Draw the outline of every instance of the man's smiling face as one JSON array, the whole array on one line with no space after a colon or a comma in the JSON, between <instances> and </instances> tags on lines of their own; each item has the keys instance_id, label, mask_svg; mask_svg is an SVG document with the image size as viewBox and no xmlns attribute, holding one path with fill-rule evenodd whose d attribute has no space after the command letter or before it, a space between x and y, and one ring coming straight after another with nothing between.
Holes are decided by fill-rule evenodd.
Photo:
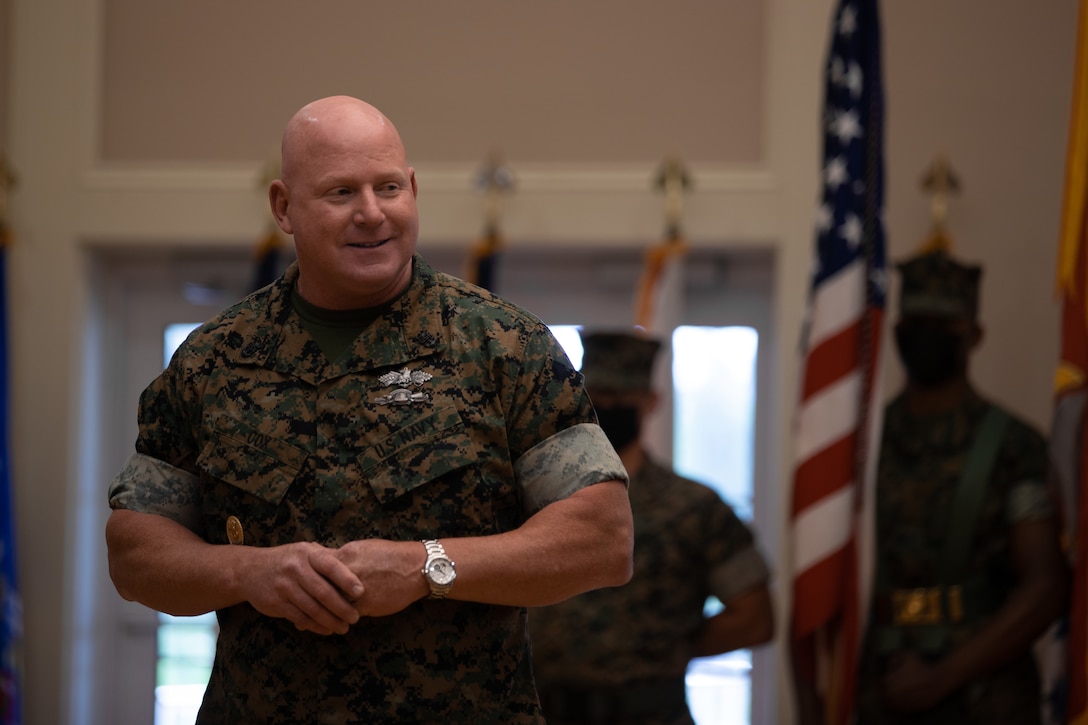
<instances>
[{"instance_id":1,"label":"man's smiling face","mask_svg":"<svg viewBox=\"0 0 1088 725\"><path fill-rule=\"evenodd\" d=\"M293 235L300 269L298 292L309 302L325 309L353 309L376 306L396 297L409 283L418 235L417 191L415 177L395 128L375 109L352 99L328 99L301 110L291 122L284 140L282 180L273 183L269 197L280 228Z\"/></svg>"}]
</instances>

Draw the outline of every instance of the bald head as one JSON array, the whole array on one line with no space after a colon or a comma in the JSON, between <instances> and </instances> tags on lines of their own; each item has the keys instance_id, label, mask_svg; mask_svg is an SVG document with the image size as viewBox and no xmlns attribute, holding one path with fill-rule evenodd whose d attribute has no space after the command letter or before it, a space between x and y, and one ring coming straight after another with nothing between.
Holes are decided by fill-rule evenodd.
<instances>
[{"instance_id":1,"label":"bald head","mask_svg":"<svg viewBox=\"0 0 1088 725\"><path fill-rule=\"evenodd\" d=\"M299 273L296 290L310 303L331 310L359 309L383 304L398 295L410 282L418 231L417 189L414 170L408 165L403 144L393 124L373 106L353 97L335 96L311 102L299 110L288 123L283 136L281 178L270 182L269 203L279 229L294 238Z\"/></svg>"},{"instance_id":2,"label":"bald head","mask_svg":"<svg viewBox=\"0 0 1088 725\"><path fill-rule=\"evenodd\" d=\"M314 144L326 141L333 135L351 129L364 136L381 137L394 144L403 152L403 144L396 129L390 120L374 106L352 96L331 96L310 102L298 110L287 124L281 142L282 178L289 183L291 177L297 170L300 161L308 157Z\"/></svg>"}]
</instances>

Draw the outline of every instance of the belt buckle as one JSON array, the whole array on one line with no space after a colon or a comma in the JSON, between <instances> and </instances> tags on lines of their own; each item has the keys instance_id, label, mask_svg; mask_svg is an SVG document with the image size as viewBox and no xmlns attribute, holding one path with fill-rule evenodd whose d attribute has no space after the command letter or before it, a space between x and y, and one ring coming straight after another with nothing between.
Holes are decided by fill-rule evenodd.
<instances>
[{"instance_id":1,"label":"belt buckle","mask_svg":"<svg viewBox=\"0 0 1088 725\"><path fill-rule=\"evenodd\" d=\"M947 595L948 619L953 622L958 622L963 619L964 613L962 587L958 585L948 586Z\"/></svg>"},{"instance_id":2,"label":"belt buckle","mask_svg":"<svg viewBox=\"0 0 1088 725\"><path fill-rule=\"evenodd\" d=\"M893 624L897 626L914 626L939 624L942 620L941 593L940 587L931 587L897 590L892 591L891 596Z\"/></svg>"}]
</instances>

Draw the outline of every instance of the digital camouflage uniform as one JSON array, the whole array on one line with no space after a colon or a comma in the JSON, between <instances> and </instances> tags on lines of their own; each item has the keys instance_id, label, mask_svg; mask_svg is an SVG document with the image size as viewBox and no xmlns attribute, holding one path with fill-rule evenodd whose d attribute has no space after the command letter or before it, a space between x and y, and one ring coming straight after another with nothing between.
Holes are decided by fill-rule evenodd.
<instances>
[{"instance_id":1,"label":"digital camouflage uniform","mask_svg":"<svg viewBox=\"0 0 1088 725\"><path fill-rule=\"evenodd\" d=\"M634 575L627 585L588 592L553 606L530 609L534 667L542 698L551 686L607 692L618 687L618 698L654 697L661 688L677 688L683 698L685 672L692 657L692 643L704 620L704 604L711 594L723 601L767 583L768 571L750 530L716 492L649 460L632 479L629 491L635 528ZM651 717L607 721L613 725L629 722L641 725L679 725L693 722L685 709L681 716L670 719ZM549 725L563 725L563 720L549 716Z\"/></svg>"},{"instance_id":2,"label":"digital camouflage uniform","mask_svg":"<svg viewBox=\"0 0 1088 725\"><path fill-rule=\"evenodd\" d=\"M1047 463L1045 441L1034 429L1013 417L1006 426L999 453L975 525L964 589L965 620L949 627L946 641L934 652L922 627L899 627L901 642L888 642L888 603L877 593L870 632L861 670L862 723L990 724L1039 722L1039 681L1032 652L1029 648L1011 663L960 692L933 711L906 718L880 712L876 697L884 661L896 651L915 648L927 657L938 657L967 640L1003 602L1016 583L1010 552L1012 525L1017 522L1055 515L1044 487ZM962 407L948 414L921 419L911 416L901 398L892 402L886 410L877 489L878 586L899 590L935 586L946 538L957 524L951 520L952 501L973 435L990 404L974 394Z\"/></svg>"},{"instance_id":3,"label":"digital camouflage uniform","mask_svg":"<svg viewBox=\"0 0 1088 725\"><path fill-rule=\"evenodd\" d=\"M695 636L704 623L704 605L711 594L723 601L767 583L769 572L749 529L715 491L647 458L643 466L631 479L629 490L635 533L633 577L627 585L584 593L555 605L530 610L534 669L549 725L600 723L610 725L691 725L692 720L685 703L685 676ZM582 370L591 389L648 389L651 363L657 344L598 332L592 337L584 336L585 354Z\"/></svg>"},{"instance_id":4,"label":"digital camouflage uniform","mask_svg":"<svg viewBox=\"0 0 1088 725\"><path fill-rule=\"evenodd\" d=\"M973 509L974 523L955 519L957 489L974 441L993 404L971 391L961 405L949 412L924 416L911 415L901 394L885 409L876 492L877 567L873 603L860 672L860 725L914 723L960 725L1036 724L1040 718L1039 679L1030 648L1006 665L969 685L930 711L908 715L883 711L878 695L888 661L898 652L913 651L928 659L938 659L970 638L1003 603L1017 581L1011 558L1012 527L1019 522L1054 517L1055 511L1045 489L1047 453L1044 439L1034 428L1007 412L989 477L984 481L980 504ZM903 315L976 315L979 269L958 264L943 252L920 256L903 265ZM963 569L955 574L954 585L960 587L960 618L956 619L946 592L940 601L940 624L895 624L895 592L939 589L945 592L949 535L972 526Z\"/></svg>"},{"instance_id":5,"label":"digital camouflage uniform","mask_svg":"<svg viewBox=\"0 0 1088 725\"><path fill-rule=\"evenodd\" d=\"M195 331L141 397L137 451L111 489L111 506L164 514L184 523L212 544L228 544L228 517L237 517L248 547L314 541L333 548L366 537L399 540L491 535L515 529L534 512L586 485L627 477L595 421L581 378L540 320L489 293L437 272L416 256L411 286L332 363L303 328L289 301L298 266ZM420 600L394 616L361 619L346 635L324 637L297 630L289 620L265 617L246 603L218 611L220 630L214 667L198 723L543 723L531 676L525 609L447 600Z\"/></svg>"}]
</instances>

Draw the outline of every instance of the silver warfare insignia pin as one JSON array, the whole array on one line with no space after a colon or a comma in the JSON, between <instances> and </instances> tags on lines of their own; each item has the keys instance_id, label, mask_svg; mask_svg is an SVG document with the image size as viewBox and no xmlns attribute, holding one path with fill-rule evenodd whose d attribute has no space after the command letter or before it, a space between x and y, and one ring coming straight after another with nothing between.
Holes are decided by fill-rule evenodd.
<instances>
[{"instance_id":1,"label":"silver warfare insignia pin","mask_svg":"<svg viewBox=\"0 0 1088 725\"><path fill-rule=\"evenodd\" d=\"M433 377L431 374L421 371L411 371L407 367L401 371L386 373L379 377L379 381L386 386L399 386L388 395L377 397L375 402L380 405L408 405L414 403L427 401L430 397L428 393L421 391L413 391L407 388L411 386L419 387Z\"/></svg>"},{"instance_id":2,"label":"silver warfare insignia pin","mask_svg":"<svg viewBox=\"0 0 1088 725\"><path fill-rule=\"evenodd\" d=\"M419 386L433 377L431 374L421 371L410 371L407 367L399 372L392 372L384 374L378 378L383 385L396 385L405 386L412 385Z\"/></svg>"}]
</instances>

